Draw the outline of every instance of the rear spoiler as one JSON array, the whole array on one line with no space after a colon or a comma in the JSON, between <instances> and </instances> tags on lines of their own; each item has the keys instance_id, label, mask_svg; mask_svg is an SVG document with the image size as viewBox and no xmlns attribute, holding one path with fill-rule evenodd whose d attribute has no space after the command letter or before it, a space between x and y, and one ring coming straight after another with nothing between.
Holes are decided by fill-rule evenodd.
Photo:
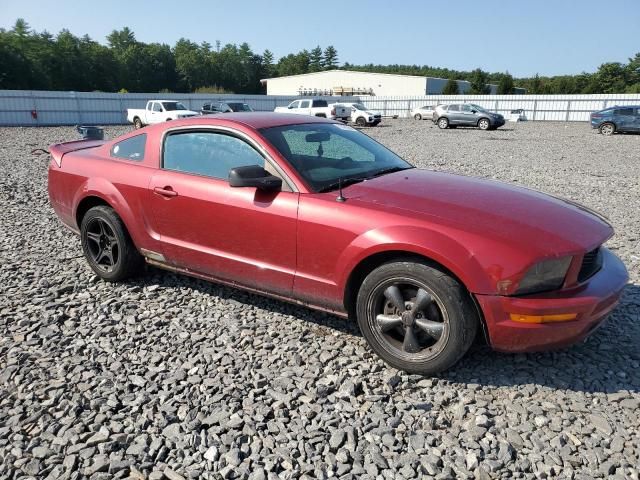
<instances>
[{"instance_id":1,"label":"rear spoiler","mask_svg":"<svg viewBox=\"0 0 640 480\"><path fill-rule=\"evenodd\" d=\"M62 157L67 153L75 151L93 148L103 145L106 142L102 140L76 140L78 141L73 141L50 145L49 150L50 154L59 168L61 166Z\"/></svg>"}]
</instances>

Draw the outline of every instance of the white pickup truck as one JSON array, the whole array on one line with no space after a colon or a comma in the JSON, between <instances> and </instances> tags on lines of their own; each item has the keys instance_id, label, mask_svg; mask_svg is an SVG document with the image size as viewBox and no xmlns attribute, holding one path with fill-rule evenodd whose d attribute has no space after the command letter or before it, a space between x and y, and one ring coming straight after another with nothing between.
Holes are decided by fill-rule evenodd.
<instances>
[{"instance_id":1,"label":"white pickup truck","mask_svg":"<svg viewBox=\"0 0 640 480\"><path fill-rule=\"evenodd\" d=\"M127 118L128 122L133 123L136 129L142 128L144 126L159 123L166 121L200 115L198 112L190 111L180 102L172 100L149 100L145 109L127 109Z\"/></svg>"},{"instance_id":2,"label":"white pickup truck","mask_svg":"<svg viewBox=\"0 0 640 480\"><path fill-rule=\"evenodd\" d=\"M276 107L274 111L280 113L288 113L308 115L346 121L350 118L350 109L340 104L328 105L327 100L317 99L302 99L300 100L295 100L285 107Z\"/></svg>"}]
</instances>

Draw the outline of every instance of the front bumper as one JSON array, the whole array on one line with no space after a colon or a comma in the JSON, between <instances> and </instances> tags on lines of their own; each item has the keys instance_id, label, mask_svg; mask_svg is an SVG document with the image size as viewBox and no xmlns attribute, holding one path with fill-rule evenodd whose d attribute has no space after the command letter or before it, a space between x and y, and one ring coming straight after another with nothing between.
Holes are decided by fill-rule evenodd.
<instances>
[{"instance_id":1,"label":"front bumper","mask_svg":"<svg viewBox=\"0 0 640 480\"><path fill-rule=\"evenodd\" d=\"M517 297L490 295L476 295L485 319L490 344L495 350L507 352L528 352L562 348L583 340L599 326L618 303L628 279L626 268L619 258L603 246L603 264L601 270L581 285L561 291ZM571 321L538 324L522 323L510 319L510 313L528 315L556 315L577 313L576 319Z\"/></svg>"}]
</instances>

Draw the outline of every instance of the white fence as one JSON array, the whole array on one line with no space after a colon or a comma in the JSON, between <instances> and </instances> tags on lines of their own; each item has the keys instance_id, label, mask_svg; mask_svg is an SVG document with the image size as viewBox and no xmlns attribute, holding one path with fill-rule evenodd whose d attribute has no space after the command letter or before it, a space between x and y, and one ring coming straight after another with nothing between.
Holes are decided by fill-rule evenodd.
<instances>
[{"instance_id":1,"label":"white fence","mask_svg":"<svg viewBox=\"0 0 640 480\"><path fill-rule=\"evenodd\" d=\"M151 99L171 99L181 101L188 109L199 111L206 101L243 101L258 111L273 111L276 106L287 106L291 101L301 97L295 96L236 95L153 93L129 93L125 94L93 92L30 91L10 90L0 90L0 125L24 126L89 124L89 125L127 124L126 113L127 108L145 108L147 101ZM339 101L352 102L359 101L354 97L333 97L319 96L313 98L323 98L331 103Z\"/></svg>"},{"instance_id":2,"label":"white fence","mask_svg":"<svg viewBox=\"0 0 640 480\"><path fill-rule=\"evenodd\" d=\"M91 124L101 125L126 123L126 108L144 108L148 99L174 99L182 101L186 107L198 111L205 101L244 101L257 111L271 111L277 106L285 106L299 96L234 95L183 94L134 93L124 94L114 93L0 90L0 125L12 125L25 126ZM524 109L527 120L568 121L588 121L590 112L616 105L640 104L640 94L597 94L593 95L464 95L452 96L436 95L416 97L359 97L361 101L369 108L381 111L386 116L408 117L412 108L443 103L466 102L475 103L495 112L506 114L515 109ZM320 97L332 102L359 101L354 97Z\"/></svg>"},{"instance_id":3,"label":"white fence","mask_svg":"<svg viewBox=\"0 0 640 480\"><path fill-rule=\"evenodd\" d=\"M589 121L590 113L612 106L621 105L640 104L640 94L594 94L590 95L454 95L436 95L417 97L361 97L362 102L369 108L380 111L384 115L397 115L401 117L407 117L412 109L420 106L455 103L474 103L494 112L507 115L513 110L523 109L527 120L542 121Z\"/></svg>"}]
</instances>

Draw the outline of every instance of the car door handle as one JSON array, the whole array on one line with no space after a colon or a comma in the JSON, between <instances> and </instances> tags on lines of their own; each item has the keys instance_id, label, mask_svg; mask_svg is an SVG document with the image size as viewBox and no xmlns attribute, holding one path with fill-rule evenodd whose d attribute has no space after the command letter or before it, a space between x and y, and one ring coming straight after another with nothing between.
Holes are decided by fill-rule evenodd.
<instances>
[{"instance_id":1,"label":"car door handle","mask_svg":"<svg viewBox=\"0 0 640 480\"><path fill-rule=\"evenodd\" d=\"M161 196L169 198L175 197L179 194L177 192L173 190L171 186L167 186L163 187L154 187L153 192Z\"/></svg>"}]
</instances>

